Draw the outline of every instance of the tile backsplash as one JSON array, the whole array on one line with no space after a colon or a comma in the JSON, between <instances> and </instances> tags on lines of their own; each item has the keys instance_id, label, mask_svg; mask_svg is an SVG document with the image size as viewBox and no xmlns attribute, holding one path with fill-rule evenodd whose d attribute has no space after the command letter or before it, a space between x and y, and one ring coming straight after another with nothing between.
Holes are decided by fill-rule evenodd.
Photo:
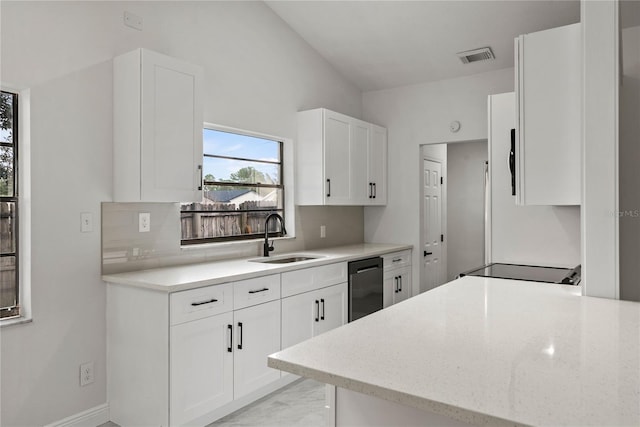
<instances>
[{"instance_id":1,"label":"tile backsplash","mask_svg":"<svg viewBox=\"0 0 640 427\"><path fill-rule=\"evenodd\" d=\"M119 203L103 202L102 207L102 274L109 274L168 266L234 258L259 256L261 252L261 242L256 241L212 244L199 247L193 246L184 248L180 246L181 235L179 203ZM276 253L343 245L364 242L363 207L296 207L296 238L275 241ZM138 213L150 213L150 232L138 232ZM319 225L326 225L327 237L319 239Z\"/></svg>"}]
</instances>

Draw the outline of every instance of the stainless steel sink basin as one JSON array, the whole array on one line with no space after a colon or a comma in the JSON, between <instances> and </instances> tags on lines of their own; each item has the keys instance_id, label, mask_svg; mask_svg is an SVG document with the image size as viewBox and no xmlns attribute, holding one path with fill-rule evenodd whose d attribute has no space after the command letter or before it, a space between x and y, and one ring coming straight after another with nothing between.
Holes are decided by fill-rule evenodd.
<instances>
[{"instance_id":1,"label":"stainless steel sink basin","mask_svg":"<svg viewBox=\"0 0 640 427\"><path fill-rule=\"evenodd\" d=\"M266 257L264 258L252 259L248 261L255 262L273 264L285 264L317 259L320 257L307 256L303 255L291 255L293 256L288 256L280 258L268 258Z\"/></svg>"}]
</instances>

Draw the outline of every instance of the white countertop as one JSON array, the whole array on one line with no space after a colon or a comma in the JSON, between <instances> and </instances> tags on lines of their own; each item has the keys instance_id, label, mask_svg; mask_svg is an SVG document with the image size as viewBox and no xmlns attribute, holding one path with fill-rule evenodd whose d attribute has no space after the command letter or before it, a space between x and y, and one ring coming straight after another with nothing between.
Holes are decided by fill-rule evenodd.
<instances>
[{"instance_id":1,"label":"white countertop","mask_svg":"<svg viewBox=\"0 0 640 427\"><path fill-rule=\"evenodd\" d=\"M317 259L286 264L270 264L249 261L263 258L256 257L167 267L116 274L103 275L102 279L107 282L140 287L167 292L173 292L257 277L305 268L381 255L413 248L409 245L383 244L375 244L366 243L318 250L294 252L297 255L301 254L318 257ZM281 254L270 257L274 259L285 257L290 254Z\"/></svg>"},{"instance_id":2,"label":"white countertop","mask_svg":"<svg viewBox=\"0 0 640 427\"><path fill-rule=\"evenodd\" d=\"M476 425L640 426L640 303L580 296L580 287L467 276L269 356L269 366L355 391L433 412Z\"/></svg>"}]
</instances>

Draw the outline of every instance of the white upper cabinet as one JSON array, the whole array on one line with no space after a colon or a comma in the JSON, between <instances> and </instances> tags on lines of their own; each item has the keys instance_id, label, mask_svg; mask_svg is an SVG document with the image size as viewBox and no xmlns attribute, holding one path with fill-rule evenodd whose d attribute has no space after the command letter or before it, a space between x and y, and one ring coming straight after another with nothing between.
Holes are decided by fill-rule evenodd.
<instances>
[{"instance_id":1,"label":"white upper cabinet","mask_svg":"<svg viewBox=\"0 0 640 427\"><path fill-rule=\"evenodd\" d=\"M515 138L516 174L516 203L523 205L579 205L581 201L581 127L582 55L581 30L580 23L519 36L515 41L516 97L516 110L517 114Z\"/></svg>"},{"instance_id":2,"label":"white upper cabinet","mask_svg":"<svg viewBox=\"0 0 640 427\"><path fill-rule=\"evenodd\" d=\"M371 132L368 147L368 165L369 205L386 205L387 201L387 129L376 125L371 125Z\"/></svg>"},{"instance_id":3,"label":"white upper cabinet","mask_svg":"<svg viewBox=\"0 0 640 427\"><path fill-rule=\"evenodd\" d=\"M139 49L114 58L114 202L199 202L202 196L202 169L203 149L202 142L203 110L202 93L203 71L201 67L145 49Z\"/></svg>"},{"instance_id":4,"label":"white upper cabinet","mask_svg":"<svg viewBox=\"0 0 640 427\"><path fill-rule=\"evenodd\" d=\"M349 204L353 197L350 182L350 159L356 147L352 147L351 130L351 123L348 117L336 113L326 112L324 123L324 148L322 153L314 159L320 165L325 164L324 173L326 184L323 191L326 204ZM308 147L303 148L300 143L298 157L305 157L308 153ZM299 168L299 175L305 175L305 169ZM324 153L324 162L319 161L323 158Z\"/></svg>"},{"instance_id":5,"label":"white upper cabinet","mask_svg":"<svg viewBox=\"0 0 640 427\"><path fill-rule=\"evenodd\" d=\"M345 115L321 108L298 113L298 126L296 186L297 195L296 204L301 205L386 205L386 180L387 136L386 129Z\"/></svg>"}]
</instances>

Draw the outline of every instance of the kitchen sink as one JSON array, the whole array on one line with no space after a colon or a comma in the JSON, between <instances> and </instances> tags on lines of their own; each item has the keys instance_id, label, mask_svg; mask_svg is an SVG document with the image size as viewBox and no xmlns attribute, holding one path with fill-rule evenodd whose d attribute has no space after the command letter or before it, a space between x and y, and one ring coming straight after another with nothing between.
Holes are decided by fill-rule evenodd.
<instances>
[{"instance_id":1,"label":"kitchen sink","mask_svg":"<svg viewBox=\"0 0 640 427\"><path fill-rule=\"evenodd\" d=\"M319 257L310 256L302 255L289 255L289 256L277 258L269 258L267 257L248 260L254 262L273 264L285 264L298 262L311 260L321 258Z\"/></svg>"}]
</instances>

